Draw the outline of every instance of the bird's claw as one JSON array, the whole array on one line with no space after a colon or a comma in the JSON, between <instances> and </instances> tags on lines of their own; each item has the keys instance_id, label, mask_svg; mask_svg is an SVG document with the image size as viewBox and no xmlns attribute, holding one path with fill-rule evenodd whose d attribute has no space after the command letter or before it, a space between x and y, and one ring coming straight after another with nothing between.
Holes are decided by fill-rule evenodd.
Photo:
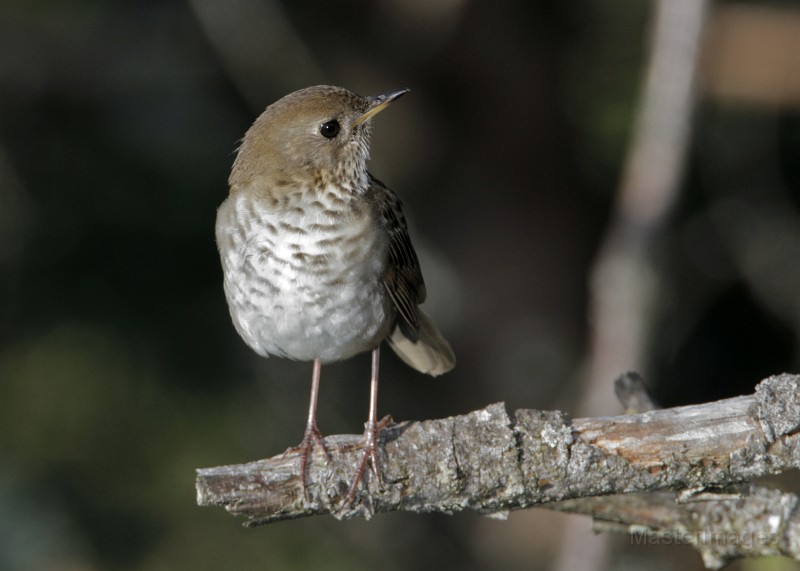
<instances>
[{"instance_id":1,"label":"bird's claw","mask_svg":"<svg viewBox=\"0 0 800 571\"><path fill-rule=\"evenodd\" d=\"M309 467L309 460L315 446L317 444L321 447L327 458L330 461L332 457L316 424L309 424L306 428L303 438L298 446L287 449L284 454L300 454L300 465L301 479L304 496L306 501L310 500L309 493L308 477Z\"/></svg>"},{"instance_id":2,"label":"bird's claw","mask_svg":"<svg viewBox=\"0 0 800 571\"><path fill-rule=\"evenodd\" d=\"M392 418L388 415L377 423L367 423L364 435L364 446L363 455L350 486L347 494L344 500L337 510L340 513L347 509L355 500L358 489L361 483L363 483L368 465L378 484L382 486L383 480L379 462L378 453L379 434L381 430L393 422Z\"/></svg>"}]
</instances>

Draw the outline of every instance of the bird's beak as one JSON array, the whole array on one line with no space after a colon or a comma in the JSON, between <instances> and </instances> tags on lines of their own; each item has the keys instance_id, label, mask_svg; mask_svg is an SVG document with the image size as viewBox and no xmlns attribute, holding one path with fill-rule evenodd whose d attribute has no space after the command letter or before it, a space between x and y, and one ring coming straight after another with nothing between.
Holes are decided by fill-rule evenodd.
<instances>
[{"instance_id":1,"label":"bird's beak","mask_svg":"<svg viewBox=\"0 0 800 571\"><path fill-rule=\"evenodd\" d=\"M360 116L353 122L353 127L365 122L378 113L387 107L395 100L411 90L407 88L398 89L392 90L380 95L367 97L366 99L368 102L369 106L366 112Z\"/></svg>"}]
</instances>

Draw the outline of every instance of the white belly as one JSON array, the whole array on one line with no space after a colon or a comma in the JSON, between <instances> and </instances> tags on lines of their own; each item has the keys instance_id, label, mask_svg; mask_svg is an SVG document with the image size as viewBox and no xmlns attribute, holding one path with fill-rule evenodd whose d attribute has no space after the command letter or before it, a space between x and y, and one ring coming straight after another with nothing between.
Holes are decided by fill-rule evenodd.
<instances>
[{"instance_id":1,"label":"white belly","mask_svg":"<svg viewBox=\"0 0 800 571\"><path fill-rule=\"evenodd\" d=\"M370 215L355 216L348 207L334 216L328 207L325 213L300 207L273 211L244 192L231 195L219 209L217 220L217 240L223 266L225 292L235 327L247 344L262 356L277 355L300 360L320 359L327 362L343 359L376 346L387 334L390 321L391 304L384 291L381 280L386 264L387 240Z\"/></svg>"}]
</instances>

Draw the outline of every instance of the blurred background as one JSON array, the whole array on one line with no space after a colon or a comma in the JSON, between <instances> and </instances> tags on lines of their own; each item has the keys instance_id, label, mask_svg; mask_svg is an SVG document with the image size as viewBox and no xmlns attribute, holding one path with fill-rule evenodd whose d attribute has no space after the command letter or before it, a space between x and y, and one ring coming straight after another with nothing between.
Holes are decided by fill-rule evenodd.
<instances>
[{"instance_id":1,"label":"blurred background","mask_svg":"<svg viewBox=\"0 0 800 571\"><path fill-rule=\"evenodd\" d=\"M406 0L315 2L308 0L70 1L4 0L0 13L0 569L14 571L329 569L564 569L564 553L593 540L589 521L537 509L513 513L505 523L462 512L453 516L386 514L367 522L318 517L248 530L222 510L195 506L194 469L270 457L301 440L312 366L254 355L237 336L228 317L212 230L238 140L265 106L294 89L320 83L339 84L366 96L406 85L413 92L374 122L371 170L402 196L428 285L427 310L450 340L460 361L453 372L436 380L417 374L385 350L379 412L401 420L446 417L504 400L509 408L559 408L571 414L618 414L611 383L620 371L638 369L664 407L747 394L766 375L800 369L800 8L796 2L716 2L691 20L697 48L668 69L691 80L685 105L661 123L644 121L647 93L670 97L672 82L653 80L650 53L658 22L655 2ZM323 369L319 414L322 433L360 432L367 413L369 357L365 355ZM688 546L633 545L625 536L603 537L595 568L701 569L700 557ZM637 146L672 123L684 127L669 147L675 160L659 178L663 153L636 154ZM731 569L800 569L786 560L738 562ZM619 332L630 321L603 303L619 292L635 326ZM606 270L618 250L633 263L629 273ZM660 204L652 217L624 205ZM656 183L644 183L631 172L654 174Z\"/></svg>"}]
</instances>

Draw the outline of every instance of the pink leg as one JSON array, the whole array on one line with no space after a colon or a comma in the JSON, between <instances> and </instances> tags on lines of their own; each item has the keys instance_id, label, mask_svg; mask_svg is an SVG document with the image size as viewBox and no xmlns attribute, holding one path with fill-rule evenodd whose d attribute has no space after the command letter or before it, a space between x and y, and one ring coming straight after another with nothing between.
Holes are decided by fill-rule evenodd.
<instances>
[{"instance_id":1,"label":"pink leg","mask_svg":"<svg viewBox=\"0 0 800 571\"><path fill-rule=\"evenodd\" d=\"M372 350L372 365L371 370L369 414L364 433L364 454L358 468L342 507L342 509L349 505L354 500L359 485L363 480L368 464L378 481L382 480L378 458L378 437L381 427L377 421L377 406L379 371L379 347ZM384 425L383 419L380 424Z\"/></svg>"},{"instance_id":2,"label":"pink leg","mask_svg":"<svg viewBox=\"0 0 800 571\"><path fill-rule=\"evenodd\" d=\"M298 451L301 455L301 474L303 490L308 500L308 468L309 458L315 444L319 444L323 449L326 455L330 458L330 454L325 445L321 434L317 426L316 417L316 411L321 371L321 363L319 359L315 359L313 363L312 383L310 397L308 416L307 422L303 438L299 446L291 451Z\"/></svg>"}]
</instances>

